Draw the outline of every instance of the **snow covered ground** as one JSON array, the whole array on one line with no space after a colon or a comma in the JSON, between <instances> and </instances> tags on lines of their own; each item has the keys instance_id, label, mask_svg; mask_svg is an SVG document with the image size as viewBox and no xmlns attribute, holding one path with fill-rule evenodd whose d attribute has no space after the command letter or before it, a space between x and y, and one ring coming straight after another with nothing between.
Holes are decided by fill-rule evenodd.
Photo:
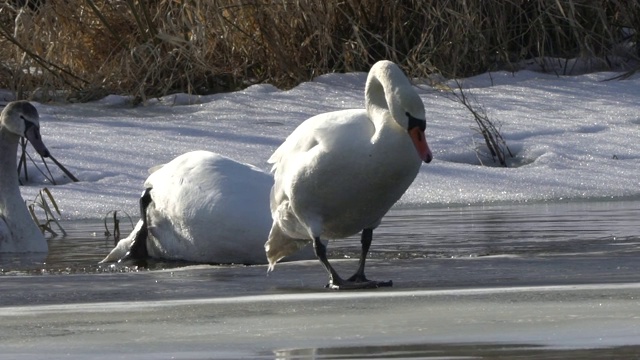
<instances>
[{"instance_id":1,"label":"snow covered ground","mask_svg":"<svg viewBox=\"0 0 640 360\"><path fill-rule=\"evenodd\" d=\"M640 110L639 99L640 75L621 81L607 81L618 73L600 73L564 77L527 71L490 73L462 80L467 95L476 99L475 107L486 110L488 117L499 125L501 132L514 155L511 167L479 166L477 148L480 143L471 113L449 96L426 85L418 86L427 110L427 137L435 159L431 164L423 165L420 174L398 205L417 206L503 202L520 202L565 199L636 197L640 194ZM109 210L123 210L137 216L137 201L150 167L167 162L179 154L196 149L210 150L270 170L266 161L272 152L298 124L310 116L338 109L364 107L363 95L366 73L328 74L288 91L281 91L269 85L256 85L238 92L205 96L174 95L152 100L143 106L132 107L126 97L113 96L88 104L35 104L41 114L43 138L51 151L81 182L69 183L58 170L56 176L63 185L49 186L62 209L64 219L102 218ZM37 179L22 188L24 198L29 201L45 183ZM491 159L483 158L484 164L492 164Z\"/></svg>"}]
</instances>

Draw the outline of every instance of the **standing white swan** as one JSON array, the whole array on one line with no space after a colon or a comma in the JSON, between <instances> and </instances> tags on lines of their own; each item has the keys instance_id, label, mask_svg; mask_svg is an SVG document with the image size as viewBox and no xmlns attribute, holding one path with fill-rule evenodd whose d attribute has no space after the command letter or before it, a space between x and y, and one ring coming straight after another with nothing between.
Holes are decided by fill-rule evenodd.
<instances>
[{"instance_id":1,"label":"standing white swan","mask_svg":"<svg viewBox=\"0 0 640 360\"><path fill-rule=\"evenodd\" d=\"M426 125L424 105L409 81L397 65L388 61L380 61L373 66L368 76L365 91L366 109L344 110L317 115L303 122L274 153L269 160L273 165L275 181L271 194L272 227L265 247L271 270L280 259L295 252L303 245L311 241L317 257L329 274L329 288L340 289L391 286L391 282L370 281L364 276L365 261L372 239L372 232L380 223L382 218L396 201L400 198L416 177L422 162L429 162L433 159L424 134ZM342 238L361 232L362 250L358 269L353 276L345 280L340 277L327 260L325 245L321 242L321 238Z\"/></svg>"},{"instance_id":2,"label":"standing white swan","mask_svg":"<svg viewBox=\"0 0 640 360\"><path fill-rule=\"evenodd\" d=\"M41 138L39 128L39 115L35 107L27 101L15 101L6 105L0 116L0 253L14 253L47 252L48 248L47 242L31 217L20 193L17 169L17 150L20 137L25 137L42 157L48 157L49 153Z\"/></svg>"},{"instance_id":3,"label":"standing white swan","mask_svg":"<svg viewBox=\"0 0 640 360\"><path fill-rule=\"evenodd\" d=\"M204 263L235 264L263 264L267 263L263 248L264 240L268 234L271 223L269 208L269 193L274 181L270 175L251 165L240 163L220 155L206 151L193 151L181 155L164 165L152 169L152 173L145 182L145 190L140 202L141 219L128 237L121 240L102 262L114 262L123 258L144 259L148 257ZM310 249L307 258L312 257Z\"/></svg>"}]
</instances>

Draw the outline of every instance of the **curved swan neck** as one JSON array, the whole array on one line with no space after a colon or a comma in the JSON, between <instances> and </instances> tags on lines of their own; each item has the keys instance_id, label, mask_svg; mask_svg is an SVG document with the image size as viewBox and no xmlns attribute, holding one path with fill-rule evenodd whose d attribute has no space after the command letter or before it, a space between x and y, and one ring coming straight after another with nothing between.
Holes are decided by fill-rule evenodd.
<instances>
[{"instance_id":1,"label":"curved swan neck","mask_svg":"<svg viewBox=\"0 0 640 360\"><path fill-rule=\"evenodd\" d=\"M378 113L387 113L398 122L404 119L405 115L400 104L402 96L407 93L407 89L412 90L411 84L399 67L393 63L388 61L382 61L375 64L372 68L368 76L365 91L365 99L367 111L372 121L380 120L384 120L387 116L382 116Z\"/></svg>"},{"instance_id":2,"label":"curved swan neck","mask_svg":"<svg viewBox=\"0 0 640 360\"><path fill-rule=\"evenodd\" d=\"M386 92L389 91L389 80L385 73L381 71L376 71L372 69L367 79L365 90L365 96L366 108L372 120L379 118L381 116L374 116L374 113L385 112L389 112L390 107L387 99Z\"/></svg>"},{"instance_id":3,"label":"curved swan neck","mask_svg":"<svg viewBox=\"0 0 640 360\"><path fill-rule=\"evenodd\" d=\"M17 156L20 134L24 132L24 124L20 125L20 120L29 121L24 117L37 119L35 109L31 109L22 103L10 103L1 114L0 133L0 226L2 226L2 234L0 234L0 253L29 252L36 252L43 253L48 251L48 245L43 235L37 225L32 219L28 209L21 195L17 170ZM16 105L21 113L16 113Z\"/></svg>"}]
</instances>

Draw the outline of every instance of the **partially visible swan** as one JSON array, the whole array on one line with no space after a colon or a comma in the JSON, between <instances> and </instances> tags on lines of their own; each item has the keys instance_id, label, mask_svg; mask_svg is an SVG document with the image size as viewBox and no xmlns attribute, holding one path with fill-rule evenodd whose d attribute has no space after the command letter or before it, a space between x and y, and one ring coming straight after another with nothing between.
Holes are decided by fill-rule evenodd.
<instances>
[{"instance_id":1,"label":"partially visible swan","mask_svg":"<svg viewBox=\"0 0 640 360\"><path fill-rule=\"evenodd\" d=\"M0 253L15 253L48 252L48 244L30 215L20 192L17 170L17 150L20 137L25 137L42 157L48 157L49 153L40 136L39 123L39 115L35 107L27 101L15 101L6 105L0 116Z\"/></svg>"},{"instance_id":2,"label":"partially visible swan","mask_svg":"<svg viewBox=\"0 0 640 360\"><path fill-rule=\"evenodd\" d=\"M205 263L267 264L263 248L264 241L270 230L269 193L274 180L270 175L253 166L237 162L221 155L205 151L193 151L181 155L164 165L151 169L152 173L145 182L145 190L140 202L141 219L127 238L120 240L116 246L101 263L117 261L124 258L143 259L147 257ZM311 249L302 258L313 258Z\"/></svg>"},{"instance_id":3,"label":"partially visible swan","mask_svg":"<svg viewBox=\"0 0 640 360\"><path fill-rule=\"evenodd\" d=\"M397 65L389 61L380 61L373 66L368 76L365 91L365 109L344 110L317 115L303 122L274 153L269 160L273 165L275 181L271 194L271 207L273 222L265 247L271 271L280 259L295 252L306 243L312 242L317 257L329 274L329 288L340 289L391 286L391 282L370 281L364 276L365 261L372 239L372 232L380 223L382 218L413 182L423 161L427 163L433 159L425 137L426 117L423 103L407 78ZM342 238L361 232L362 248L358 270L350 279L342 279L327 260L325 245L321 242L321 238Z\"/></svg>"}]
</instances>

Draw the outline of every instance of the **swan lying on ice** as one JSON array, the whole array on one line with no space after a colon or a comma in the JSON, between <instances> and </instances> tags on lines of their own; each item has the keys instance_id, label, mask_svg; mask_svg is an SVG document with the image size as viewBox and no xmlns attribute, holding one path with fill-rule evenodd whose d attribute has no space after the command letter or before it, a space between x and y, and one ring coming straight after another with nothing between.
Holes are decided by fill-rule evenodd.
<instances>
[{"instance_id":1,"label":"swan lying on ice","mask_svg":"<svg viewBox=\"0 0 640 360\"><path fill-rule=\"evenodd\" d=\"M336 289L363 288L391 286L391 282L370 281L364 276L365 261L372 239L372 232L380 223L382 218L407 189L416 177L422 162L428 163L433 159L424 134L426 126L424 105L407 78L396 64L388 61L380 61L373 66L368 76L365 91L365 109L344 110L321 114L308 119L295 129L270 158L275 180L270 201L273 221L265 247L271 270L279 260L294 253L305 244L312 242L317 257L329 274L329 287ZM358 270L353 276L345 280L340 277L330 264L326 255L326 248L320 238L342 238L361 232L362 248Z\"/></svg>"},{"instance_id":2,"label":"swan lying on ice","mask_svg":"<svg viewBox=\"0 0 640 360\"><path fill-rule=\"evenodd\" d=\"M145 189L140 201L141 219L127 238L122 239L101 263L118 261L124 258L143 259L147 257L203 263L230 264L267 264L267 259L264 253L263 244L268 235L271 223L269 207L269 193L274 181L270 175L253 166L235 161L221 155L205 151L193 151L181 155L164 165L154 168L144 184ZM312 258L313 254L310 248L307 253L292 259Z\"/></svg>"}]
</instances>

